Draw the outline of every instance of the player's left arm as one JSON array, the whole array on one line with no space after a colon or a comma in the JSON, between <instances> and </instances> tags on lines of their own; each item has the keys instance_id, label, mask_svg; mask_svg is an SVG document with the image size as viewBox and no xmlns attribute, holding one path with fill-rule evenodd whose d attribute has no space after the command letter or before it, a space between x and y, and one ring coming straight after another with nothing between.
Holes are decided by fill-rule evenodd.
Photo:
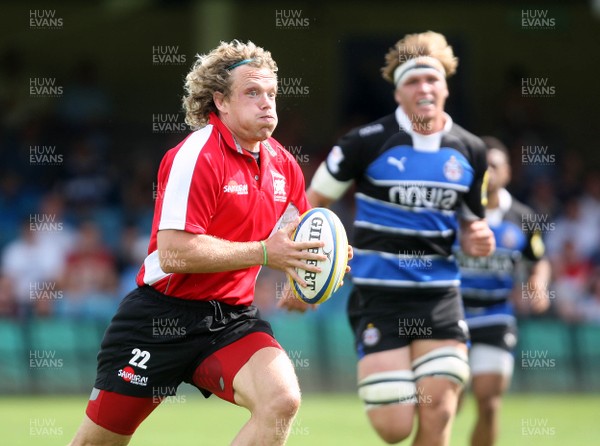
<instances>
[{"instance_id":1,"label":"player's left arm","mask_svg":"<svg viewBox=\"0 0 600 446\"><path fill-rule=\"evenodd\" d=\"M528 242L523 253L524 261L530 265L526 288L528 292L528 297L527 301L529 309L535 313L540 313L545 311L550 307L549 291L548 287L551 279L551 265L548 259L544 257L545 251L544 243L541 234L538 232L528 234Z\"/></svg>"},{"instance_id":2,"label":"player's left arm","mask_svg":"<svg viewBox=\"0 0 600 446\"><path fill-rule=\"evenodd\" d=\"M464 199L459 212L460 230L460 245L463 252L469 256L480 257L490 255L495 249L495 239L492 231L485 220L485 208L487 204L487 169L486 150L483 142L477 138L473 143L471 154L471 160L474 170L474 179L467 194L465 194Z\"/></svg>"},{"instance_id":3,"label":"player's left arm","mask_svg":"<svg viewBox=\"0 0 600 446\"><path fill-rule=\"evenodd\" d=\"M531 295L528 300L530 309L535 313L540 313L545 311L549 308L550 304L548 285L551 277L551 266L549 261L544 258L534 263L532 267L528 280L527 289L530 291Z\"/></svg>"}]
</instances>

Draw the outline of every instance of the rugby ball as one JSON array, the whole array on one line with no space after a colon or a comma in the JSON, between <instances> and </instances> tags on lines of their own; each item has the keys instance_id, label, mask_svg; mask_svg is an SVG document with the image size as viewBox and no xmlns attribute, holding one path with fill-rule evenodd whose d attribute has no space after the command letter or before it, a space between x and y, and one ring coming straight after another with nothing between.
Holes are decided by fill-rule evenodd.
<instances>
[{"instance_id":1,"label":"rugby ball","mask_svg":"<svg viewBox=\"0 0 600 446\"><path fill-rule=\"evenodd\" d=\"M326 255L327 259L323 261L308 261L304 263L317 264L321 269L320 273L311 272L300 268L296 268L296 273L307 282L307 287L303 289L288 273L288 278L292 292L296 298L310 304L319 304L325 302L339 288L344 276L348 260L348 242L345 230L340 220L335 213L326 208L316 207L306 212L301 216L301 220L293 234L292 239L299 242L314 241L324 241L324 246L315 250L317 253Z\"/></svg>"}]
</instances>

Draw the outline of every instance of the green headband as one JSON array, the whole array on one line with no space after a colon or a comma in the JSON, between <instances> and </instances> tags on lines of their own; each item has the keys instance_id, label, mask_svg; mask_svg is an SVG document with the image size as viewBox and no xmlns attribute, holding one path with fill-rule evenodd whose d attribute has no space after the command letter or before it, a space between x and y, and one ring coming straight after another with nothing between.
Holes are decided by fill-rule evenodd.
<instances>
[{"instance_id":1,"label":"green headband","mask_svg":"<svg viewBox=\"0 0 600 446\"><path fill-rule=\"evenodd\" d=\"M230 71L239 66L247 64L254 61L254 59L244 59L233 64L226 68L227 71Z\"/></svg>"}]
</instances>

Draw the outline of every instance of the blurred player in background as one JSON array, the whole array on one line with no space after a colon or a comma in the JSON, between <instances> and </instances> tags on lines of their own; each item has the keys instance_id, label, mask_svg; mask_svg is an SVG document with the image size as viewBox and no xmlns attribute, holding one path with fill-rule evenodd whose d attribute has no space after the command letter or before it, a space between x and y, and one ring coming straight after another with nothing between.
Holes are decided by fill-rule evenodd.
<instances>
[{"instance_id":1,"label":"blurred player in background","mask_svg":"<svg viewBox=\"0 0 600 446\"><path fill-rule=\"evenodd\" d=\"M349 302L348 314L354 331L358 356L358 388L371 424L382 439L389 443L397 443L411 435L416 411L419 423L413 445L432 446L448 445L459 393L469 377L466 340L468 335L459 292L459 271L452 254L452 246L460 228L460 241L464 251L473 256L487 256L494 250L493 234L485 222L482 201L486 163L485 146L479 138L455 124L443 109L449 93L446 78L454 73L458 62L444 36L433 32L406 35L387 53L382 73L395 87L394 96L399 106L394 112L374 122L351 131L340 139L313 177L307 196L313 206L329 206L355 184L356 215L354 225L353 293Z\"/></svg>"},{"instance_id":2,"label":"blurred player in background","mask_svg":"<svg viewBox=\"0 0 600 446\"><path fill-rule=\"evenodd\" d=\"M269 52L249 42L222 43L207 55L200 56L186 78L184 104L187 122L195 131L163 157L158 174L157 198L148 255L137 277L138 288L124 298L103 339L99 356L96 382L89 401L84 421L71 445L127 445L137 427L165 397L173 395L181 382L193 384L207 397L212 393L225 400L248 409L252 415L233 441L234 445L284 445L300 402L300 392L293 365L274 337L269 323L261 319L256 307L252 305L255 281L262 265L287 272L304 286L305 282L293 271L296 266L318 273L319 267L303 265L302 260L323 261L325 256L301 250L320 247L322 242L295 243L289 237L299 220L296 216L309 208L302 171L294 159L271 135L278 122L276 113L277 67ZM281 219L292 221L277 231ZM206 426L202 428L228 428L225 420L222 426Z\"/></svg>"},{"instance_id":3,"label":"blurred player in background","mask_svg":"<svg viewBox=\"0 0 600 446\"><path fill-rule=\"evenodd\" d=\"M499 413L502 395L509 387L514 365L512 351L516 343L516 322L512 304L527 311L540 312L545 311L549 305L547 286L550 280L550 263L543 258L544 245L539 233L528 231L524 224L533 211L515 199L505 188L510 180L510 168L508 151L500 140L487 136L482 138L487 147L488 175L488 201L486 209L486 219L495 236L496 249L490 257L470 257L457 252L461 273L461 291L465 308L465 314L471 337L469 356L472 378L471 386L477 403L477 419L471 438L471 446L489 446L494 445L498 435ZM519 279L526 273L524 282Z\"/></svg>"}]
</instances>

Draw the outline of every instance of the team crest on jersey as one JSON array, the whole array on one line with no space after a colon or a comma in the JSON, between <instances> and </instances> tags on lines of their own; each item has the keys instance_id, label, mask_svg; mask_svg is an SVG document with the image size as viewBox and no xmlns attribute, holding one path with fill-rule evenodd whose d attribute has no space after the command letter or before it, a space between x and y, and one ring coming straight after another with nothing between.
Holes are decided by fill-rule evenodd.
<instances>
[{"instance_id":1,"label":"team crest on jersey","mask_svg":"<svg viewBox=\"0 0 600 446\"><path fill-rule=\"evenodd\" d=\"M279 202L287 202L286 182L286 178L278 172L271 170L271 173L273 181L273 189L274 201Z\"/></svg>"},{"instance_id":2,"label":"team crest on jersey","mask_svg":"<svg viewBox=\"0 0 600 446\"><path fill-rule=\"evenodd\" d=\"M443 167L443 171L446 178L451 181L456 182L462 178L463 174L463 168L456 158L452 155L446 162Z\"/></svg>"},{"instance_id":3,"label":"team crest on jersey","mask_svg":"<svg viewBox=\"0 0 600 446\"><path fill-rule=\"evenodd\" d=\"M372 323L369 323L365 329L362 334L362 341L365 346L372 346L376 345L379 341L381 337L380 330L375 327Z\"/></svg>"}]
</instances>

